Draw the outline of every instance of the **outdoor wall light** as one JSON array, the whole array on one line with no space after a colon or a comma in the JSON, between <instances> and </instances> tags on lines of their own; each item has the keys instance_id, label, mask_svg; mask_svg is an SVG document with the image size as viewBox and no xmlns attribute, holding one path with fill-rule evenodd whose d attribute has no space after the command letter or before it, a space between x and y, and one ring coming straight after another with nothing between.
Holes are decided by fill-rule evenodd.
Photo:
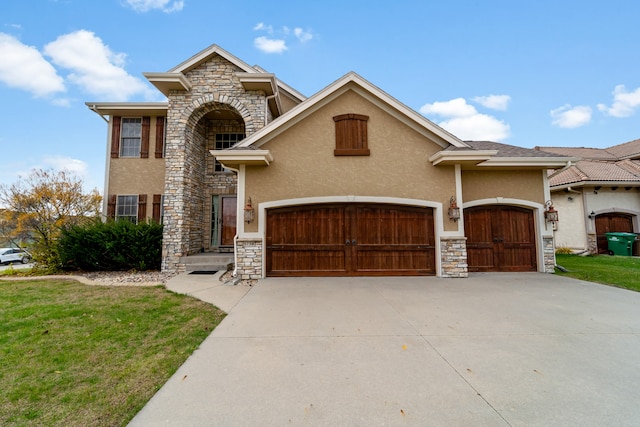
<instances>
[{"instance_id":1,"label":"outdoor wall light","mask_svg":"<svg viewBox=\"0 0 640 427\"><path fill-rule=\"evenodd\" d=\"M594 211L591 211L591 212L588 216L589 219L591 219L595 218L596 215Z\"/></svg>"},{"instance_id":2,"label":"outdoor wall light","mask_svg":"<svg viewBox=\"0 0 640 427\"><path fill-rule=\"evenodd\" d=\"M252 206L252 202L250 196L247 201L247 203L244 209L244 219L247 224L253 222L255 217L255 211L253 207Z\"/></svg>"},{"instance_id":3,"label":"outdoor wall light","mask_svg":"<svg viewBox=\"0 0 640 427\"><path fill-rule=\"evenodd\" d=\"M450 206L448 210L448 215L451 221L457 222L460 218L460 209L457 205L456 200L454 196L453 195L450 199Z\"/></svg>"},{"instance_id":4,"label":"outdoor wall light","mask_svg":"<svg viewBox=\"0 0 640 427\"><path fill-rule=\"evenodd\" d=\"M544 212L544 215L547 222L555 223L559 221L558 213L553 206L551 200L548 200L545 204L547 208Z\"/></svg>"}]
</instances>

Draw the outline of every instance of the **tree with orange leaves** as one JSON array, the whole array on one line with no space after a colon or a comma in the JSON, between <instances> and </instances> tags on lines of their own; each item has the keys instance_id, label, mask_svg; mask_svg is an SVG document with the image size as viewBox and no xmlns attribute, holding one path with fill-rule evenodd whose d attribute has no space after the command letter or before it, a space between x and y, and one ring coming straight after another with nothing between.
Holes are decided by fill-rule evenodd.
<instances>
[{"instance_id":1,"label":"tree with orange leaves","mask_svg":"<svg viewBox=\"0 0 640 427\"><path fill-rule=\"evenodd\" d=\"M50 170L35 169L25 178L21 178L15 183L9 186L0 184L0 203L13 227L13 233L20 234L30 233L36 241L30 249L32 255L38 266L51 270L56 270L59 266L56 243L63 227L80 224L90 219L99 217L102 197L96 189L88 193L83 192L83 180L70 172Z\"/></svg>"}]
</instances>

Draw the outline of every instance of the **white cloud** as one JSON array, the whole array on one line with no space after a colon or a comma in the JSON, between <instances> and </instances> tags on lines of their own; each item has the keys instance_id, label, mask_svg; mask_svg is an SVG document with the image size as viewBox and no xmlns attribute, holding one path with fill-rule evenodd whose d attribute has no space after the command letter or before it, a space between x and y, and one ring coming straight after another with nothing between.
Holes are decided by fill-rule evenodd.
<instances>
[{"instance_id":1,"label":"white cloud","mask_svg":"<svg viewBox=\"0 0 640 427\"><path fill-rule=\"evenodd\" d=\"M125 54L112 52L109 47L104 44L102 40L93 33L85 30L81 30L60 36L54 41L46 45L44 49L45 54L50 57L55 65L71 70L68 79L89 93L110 101L121 101L126 100L135 95L141 94L147 99L153 99L157 96L155 92L141 80L130 75L123 68L126 56Z\"/></svg>"},{"instance_id":2,"label":"white cloud","mask_svg":"<svg viewBox=\"0 0 640 427\"><path fill-rule=\"evenodd\" d=\"M447 101L425 104L420 108L420 112L425 115L436 115L446 118L437 124L456 136L464 140L481 140L502 141L510 136L510 127L502 121L492 116L480 113L463 98L458 98Z\"/></svg>"},{"instance_id":3,"label":"white cloud","mask_svg":"<svg viewBox=\"0 0 640 427\"><path fill-rule=\"evenodd\" d=\"M43 159L43 163L48 167L50 167L56 170L63 170L71 172L80 177L84 179L88 174L88 164L82 160L76 159L70 157L62 156L56 155L58 156L45 156Z\"/></svg>"},{"instance_id":4,"label":"white cloud","mask_svg":"<svg viewBox=\"0 0 640 427\"><path fill-rule=\"evenodd\" d=\"M0 75L0 80L11 87L18 88L30 92L37 97L42 97L65 91L64 79L58 75L55 69L41 54L35 47L25 45L15 38L7 34L0 33Z\"/></svg>"},{"instance_id":5,"label":"white cloud","mask_svg":"<svg viewBox=\"0 0 640 427\"><path fill-rule=\"evenodd\" d=\"M266 25L262 22L261 22L257 24L253 27L254 32L255 31L265 31L270 34L274 33L273 32L273 30L272 26L268 25Z\"/></svg>"},{"instance_id":6,"label":"white cloud","mask_svg":"<svg viewBox=\"0 0 640 427\"><path fill-rule=\"evenodd\" d=\"M432 114L447 117L467 117L478 113L474 106L468 105L464 98L456 98L451 100L442 102L435 102L432 104L425 104L420 108L420 112L425 115Z\"/></svg>"},{"instance_id":7,"label":"white cloud","mask_svg":"<svg viewBox=\"0 0 640 427\"><path fill-rule=\"evenodd\" d=\"M578 106L572 107L569 103L558 108L551 110L550 114L552 118L552 124L564 128L576 128L585 125L591 121L592 113L591 107L587 106Z\"/></svg>"},{"instance_id":8,"label":"white cloud","mask_svg":"<svg viewBox=\"0 0 640 427\"><path fill-rule=\"evenodd\" d=\"M602 112L610 116L617 117L628 117L634 114L636 109L640 106L640 87L631 92L628 91L624 85L617 85L613 91L614 101L610 108L603 104L598 104L598 109Z\"/></svg>"},{"instance_id":9,"label":"white cloud","mask_svg":"<svg viewBox=\"0 0 640 427\"><path fill-rule=\"evenodd\" d=\"M300 28L295 28L294 31L295 36L297 37L300 42L304 43L312 39L314 35L310 32L305 31Z\"/></svg>"},{"instance_id":10,"label":"white cloud","mask_svg":"<svg viewBox=\"0 0 640 427\"><path fill-rule=\"evenodd\" d=\"M282 53L288 49L284 40L278 39L270 39L266 37L262 36L258 37L254 40L254 45L260 50L266 53Z\"/></svg>"},{"instance_id":11,"label":"white cloud","mask_svg":"<svg viewBox=\"0 0 640 427\"><path fill-rule=\"evenodd\" d=\"M167 0L126 0L126 4L134 10L138 12L147 12L151 10L161 10L166 13L170 13L183 10L184 4L184 0L173 0L175 1Z\"/></svg>"},{"instance_id":12,"label":"white cloud","mask_svg":"<svg viewBox=\"0 0 640 427\"><path fill-rule=\"evenodd\" d=\"M495 110L506 111L511 98L509 95L489 95L487 96L481 96L473 98L472 100L477 103L487 108L493 109Z\"/></svg>"}]
</instances>

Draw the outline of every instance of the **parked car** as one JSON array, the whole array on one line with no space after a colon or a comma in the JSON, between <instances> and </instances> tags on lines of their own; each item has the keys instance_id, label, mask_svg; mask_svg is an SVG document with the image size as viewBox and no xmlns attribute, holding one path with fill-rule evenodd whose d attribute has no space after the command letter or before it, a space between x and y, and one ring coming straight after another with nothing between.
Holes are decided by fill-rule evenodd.
<instances>
[{"instance_id":1,"label":"parked car","mask_svg":"<svg viewBox=\"0 0 640 427\"><path fill-rule=\"evenodd\" d=\"M21 249L17 248L0 248L0 264L15 263L20 262L24 264L28 263L32 259L29 253Z\"/></svg>"}]
</instances>

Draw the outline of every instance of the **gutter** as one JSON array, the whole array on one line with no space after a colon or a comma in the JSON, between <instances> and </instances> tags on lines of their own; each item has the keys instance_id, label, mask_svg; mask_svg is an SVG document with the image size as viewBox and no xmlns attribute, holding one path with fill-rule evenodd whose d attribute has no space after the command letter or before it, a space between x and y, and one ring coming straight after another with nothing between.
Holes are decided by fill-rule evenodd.
<instances>
[{"instance_id":1,"label":"gutter","mask_svg":"<svg viewBox=\"0 0 640 427\"><path fill-rule=\"evenodd\" d=\"M107 123L109 123L109 120L106 119L103 114L100 113L95 105L96 104L90 105L92 106L87 105L89 109L97 114Z\"/></svg>"}]
</instances>

